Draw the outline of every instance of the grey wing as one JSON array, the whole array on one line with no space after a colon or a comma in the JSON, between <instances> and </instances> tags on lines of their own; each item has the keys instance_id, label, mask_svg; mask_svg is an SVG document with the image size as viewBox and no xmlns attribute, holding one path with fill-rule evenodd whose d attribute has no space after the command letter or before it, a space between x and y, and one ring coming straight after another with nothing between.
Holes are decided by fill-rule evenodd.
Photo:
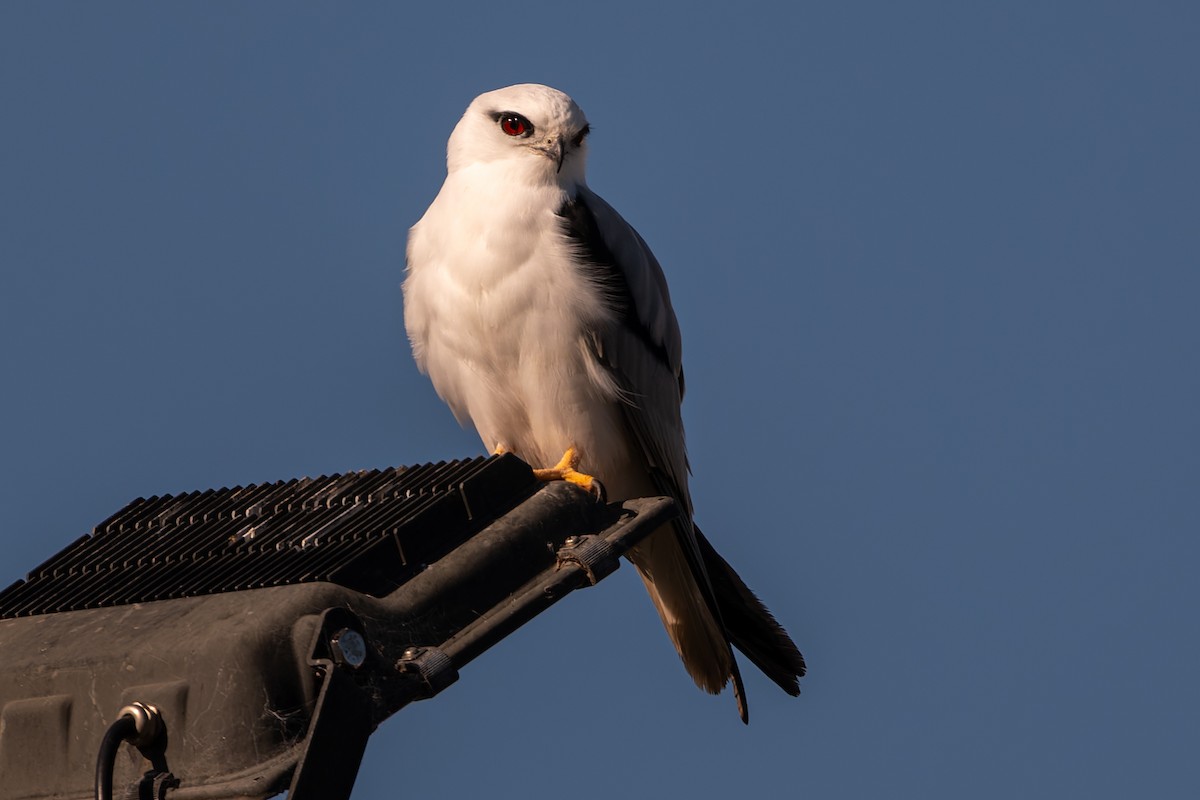
<instances>
[{"instance_id":1,"label":"grey wing","mask_svg":"<svg viewBox=\"0 0 1200 800\"><path fill-rule=\"evenodd\" d=\"M590 332L592 350L603 367L612 375L624 396L623 411L631 430L641 447L654 480L660 492L676 497L690 519L692 509L687 487L688 466L680 408L684 390L680 333L662 269L644 240L617 212L596 194L581 186L574 201L569 201L560 213L566 222L568 235L578 249L579 260L613 312L614 321Z\"/></svg>"},{"instance_id":2,"label":"grey wing","mask_svg":"<svg viewBox=\"0 0 1200 800\"><path fill-rule=\"evenodd\" d=\"M674 497L681 506L682 513L672 526L713 620L724 630L722 615L692 521L692 506L687 486L688 466L680 408L684 390L680 334L661 267L643 239L617 212L596 194L581 186L576 197L561 209L568 235L578 248L579 262L599 288L605 301L614 312L615 321L590 332L592 351L623 392L623 415L634 439L640 444L651 479L659 492ZM741 718L747 720L745 692L735 658L729 650L730 673Z\"/></svg>"}]
</instances>

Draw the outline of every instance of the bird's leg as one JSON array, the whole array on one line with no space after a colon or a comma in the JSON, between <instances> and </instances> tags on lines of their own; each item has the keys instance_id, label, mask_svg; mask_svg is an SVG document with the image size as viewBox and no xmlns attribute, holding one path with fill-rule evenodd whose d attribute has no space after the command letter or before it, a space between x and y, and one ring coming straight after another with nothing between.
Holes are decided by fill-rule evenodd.
<instances>
[{"instance_id":1,"label":"bird's leg","mask_svg":"<svg viewBox=\"0 0 1200 800\"><path fill-rule=\"evenodd\" d=\"M579 472L575 469L578 465L580 458L578 451L572 446L567 449L562 458L554 467L534 469L533 473L536 478L543 481L551 481L562 480L576 485L600 499L604 499L605 495L603 486L592 476Z\"/></svg>"},{"instance_id":2,"label":"bird's leg","mask_svg":"<svg viewBox=\"0 0 1200 800\"><path fill-rule=\"evenodd\" d=\"M498 456L503 455L509 452L509 449L502 443L498 443L492 452L492 454Z\"/></svg>"}]
</instances>

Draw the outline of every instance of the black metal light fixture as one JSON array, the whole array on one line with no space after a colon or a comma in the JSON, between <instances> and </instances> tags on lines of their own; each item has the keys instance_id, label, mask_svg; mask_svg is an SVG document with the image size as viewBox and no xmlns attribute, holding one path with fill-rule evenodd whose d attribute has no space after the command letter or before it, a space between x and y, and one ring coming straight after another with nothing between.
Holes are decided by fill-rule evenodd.
<instances>
[{"instance_id":1,"label":"black metal light fixture","mask_svg":"<svg viewBox=\"0 0 1200 800\"><path fill-rule=\"evenodd\" d=\"M348 799L370 732L409 702L433 696L455 681L462 667L572 590L593 584L617 568L619 556L676 513L669 498L651 498L606 505L568 484L543 484L514 456L433 464L137 500L0 594L0 794L0 800L102 797L116 785L116 796L181 799L266 797L287 790L290 800Z\"/></svg>"}]
</instances>

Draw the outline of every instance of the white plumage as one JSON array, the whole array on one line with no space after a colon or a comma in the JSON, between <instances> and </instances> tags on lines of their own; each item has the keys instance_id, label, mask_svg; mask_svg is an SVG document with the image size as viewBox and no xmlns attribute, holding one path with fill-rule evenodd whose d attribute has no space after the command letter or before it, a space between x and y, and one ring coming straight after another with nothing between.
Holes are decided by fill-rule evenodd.
<instances>
[{"instance_id":1,"label":"white plumage","mask_svg":"<svg viewBox=\"0 0 1200 800\"><path fill-rule=\"evenodd\" d=\"M630 553L676 647L697 684L715 694L732 678L745 716L740 682L729 638L790 693L805 667L786 634L693 527L680 403L683 395L680 336L661 269L641 237L584 183L588 120L569 96L547 86L523 84L483 94L473 101L449 138L446 181L435 200L409 235L404 317L416 360L462 424L473 423L489 451L507 450L539 468L555 464L570 447L577 451L579 471L600 479L612 500L669 492L684 506L683 519L656 532ZM766 637L764 642L741 642L729 625L729 603L741 605L732 616L767 617L749 622L751 639ZM745 645L768 661L780 660L776 676Z\"/></svg>"}]
</instances>

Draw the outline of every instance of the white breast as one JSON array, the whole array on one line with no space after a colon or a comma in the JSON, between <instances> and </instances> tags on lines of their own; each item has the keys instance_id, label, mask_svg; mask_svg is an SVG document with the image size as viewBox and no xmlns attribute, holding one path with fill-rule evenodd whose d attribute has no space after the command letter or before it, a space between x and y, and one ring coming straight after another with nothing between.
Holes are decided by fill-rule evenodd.
<instances>
[{"instance_id":1,"label":"white breast","mask_svg":"<svg viewBox=\"0 0 1200 800\"><path fill-rule=\"evenodd\" d=\"M418 364L462 423L473 422L489 451L501 445L538 467L556 463L568 446L580 447L585 461L597 465L625 455L600 452L616 445L618 419L615 388L594 362L583 335L588 328L608 322L608 312L598 304L595 289L573 264L571 247L556 213L567 197L563 189L554 185L532 186L504 175L505 164L480 164L451 173L429 210L410 232L408 251L409 273L404 285L406 326Z\"/></svg>"}]
</instances>

